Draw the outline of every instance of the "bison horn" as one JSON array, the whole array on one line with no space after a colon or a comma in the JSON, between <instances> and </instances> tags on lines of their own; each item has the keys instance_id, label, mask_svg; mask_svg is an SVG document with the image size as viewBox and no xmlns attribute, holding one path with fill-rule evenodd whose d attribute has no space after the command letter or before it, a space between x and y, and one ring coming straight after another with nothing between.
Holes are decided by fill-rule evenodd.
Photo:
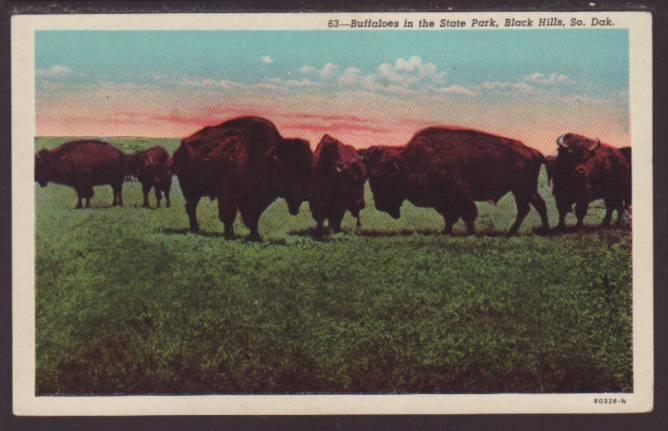
<instances>
[{"instance_id":1,"label":"bison horn","mask_svg":"<svg viewBox=\"0 0 668 431\"><path fill-rule=\"evenodd\" d=\"M341 165L337 164L336 167L336 172L338 173L342 173L343 171L343 167Z\"/></svg>"},{"instance_id":2,"label":"bison horn","mask_svg":"<svg viewBox=\"0 0 668 431\"><path fill-rule=\"evenodd\" d=\"M562 148L566 148L567 146L563 141L564 135L561 135L557 140L557 145Z\"/></svg>"},{"instance_id":3,"label":"bison horn","mask_svg":"<svg viewBox=\"0 0 668 431\"><path fill-rule=\"evenodd\" d=\"M600 147L601 143L600 139L597 136L595 143L590 149L590 151L594 151L598 149Z\"/></svg>"}]
</instances>

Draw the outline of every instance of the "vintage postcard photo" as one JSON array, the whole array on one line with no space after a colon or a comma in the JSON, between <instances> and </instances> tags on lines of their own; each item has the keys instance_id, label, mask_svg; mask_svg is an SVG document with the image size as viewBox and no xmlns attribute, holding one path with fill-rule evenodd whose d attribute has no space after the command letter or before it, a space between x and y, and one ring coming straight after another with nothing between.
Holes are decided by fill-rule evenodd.
<instances>
[{"instance_id":1,"label":"vintage postcard photo","mask_svg":"<svg viewBox=\"0 0 668 431\"><path fill-rule=\"evenodd\" d=\"M585 13L415 13L222 14L14 16L12 20L13 346L14 413L18 415L610 413L651 411L653 398L652 111L651 14L635 12Z\"/></svg>"}]
</instances>

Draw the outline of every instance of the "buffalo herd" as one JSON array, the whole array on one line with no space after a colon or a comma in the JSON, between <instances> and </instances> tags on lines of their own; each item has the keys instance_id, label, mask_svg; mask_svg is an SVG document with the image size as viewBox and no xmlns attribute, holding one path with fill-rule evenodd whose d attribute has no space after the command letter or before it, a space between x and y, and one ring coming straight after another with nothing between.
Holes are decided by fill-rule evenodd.
<instances>
[{"instance_id":1,"label":"buffalo herd","mask_svg":"<svg viewBox=\"0 0 668 431\"><path fill-rule=\"evenodd\" d=\"M95 185L110 185L113 190L113 205L123 205L122 188L125 178L134 177L142 184L144 208L149 206L149 191L154 188L158 208L163 195L169 208L172 175L176 175L185 198L190 231L199 231L196 210L202 196L218 200L218 213L226 239L234 238L233 224L238 211L250 232L250 239L259 240L258 225L261 214L278 197L286 200L290 214L297 215L302 202L308 202L318 234L340 231L343 215L350 211L360 226L360 211L365 207L364 186L368 178L376 208L399 219L402 202L407 200L419 207L433 208L444 218L445 233L452 233L453 226L461 217L469 234L473 234L478 201L496 202L510 191L514 196L517 208L516 219L507 234L516 234L531 206L539 213L543 233L550 230L545 202L538 192L538 178L541 167L545 163L559 215L558 230L565 230L565 216L574 208L579 229L592 200L603 199L606 209L603 225L607 226L616 210L618 225L631 205L631 147L617 148L579 134L567 133L556 139L557 156L546 156L519 141L471 129L443 126L419 130L404 146L374 146L358 150L325 134L313 153L307 140L283 137L271 121L258 117L239 117L201 130L183 139L172 157L160 146L126 155L108 143L97 140L80 140L68 142L52 150L42 149L35 156L35 179L42 187L51 182L74 187L78 198L76 208L89 207Z\"/></svg>"}]
</instances>

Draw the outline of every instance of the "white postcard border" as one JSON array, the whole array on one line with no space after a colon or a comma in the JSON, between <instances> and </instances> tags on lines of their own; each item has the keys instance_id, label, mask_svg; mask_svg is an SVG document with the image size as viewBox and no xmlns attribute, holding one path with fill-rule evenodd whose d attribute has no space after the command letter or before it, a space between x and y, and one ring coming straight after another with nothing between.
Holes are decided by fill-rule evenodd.
<instances>
[{"instance_id":1,"label":"white postcard border","mask_svg":"<svg viewBox=\"0 0 668 431\"><path fill-rule=\"evenodd\" d=\"M366 13L333 13L238 14L34 15L13 16L12 23L12 237L13 410L16 415L45 416L86 415L152 415L273 414L292 415L315 414L452 414L517 413L622 413L651 411L653 407L653 266L652 145L652 63L651 14L646 12L568 12ZM427 394L405 395L210 395L120 396L35 396L35 235L34 228L35 214L33 160L35 127L35 31L60 29L129 30L328 30L329 19L388 19L397 20L427 18L469 19L474 15L484 19L560 17L588 20L595 16L611 17L616 27L629 30L629 56L631 137L633 144L633 381L634 392L626 394L510 394L437 395ZM626 404L594 404L594 398L626 398ZM471 31L471 29L400 29L390 31ZM370 31L390 29L340 29L330 31ZM503 28L480 28L473 31L503 31Z\"/></svg>"}]
</instances>

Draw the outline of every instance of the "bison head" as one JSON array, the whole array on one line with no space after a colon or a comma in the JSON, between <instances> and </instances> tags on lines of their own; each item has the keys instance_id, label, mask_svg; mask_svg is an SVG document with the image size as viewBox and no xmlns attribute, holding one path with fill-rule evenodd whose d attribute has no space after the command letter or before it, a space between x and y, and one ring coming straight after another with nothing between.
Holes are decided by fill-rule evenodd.
<instances>
[{"instance_id":1,"label":"bison head","mask_svg":"<svg viewBox=\"0 0 668 431\"><path fill-rule=\"evenodd\" d=\"M366 169L369 171L373 169L377 163L382 157L384 153L384 149L376 146L371 147L357 150L358 155L364 163Z\"/></svg>"},{"instance_id":2,"label":"bison head","mask_svg":"<svg viewBox=\"0 0 668 431\"><path fill-rule=\"evenodd\" d=\"M302 202L309 198L311 182L311 174L313 155L308 141L301 139L283 139L280 143L270 149L268 155L269 161L272 167L272 185L278 192L279 196L283 197L287 202L290 214L294 216L298 214Z\"/></svg>"},{"instance_id":3,"label":"bison head","mask_svg":"<svg viewBox=\"0 0 668 431\"><path fill-rule=\"evenodd\" d=\"M558 151L558 156L561 163L570 162L573 166L583 163L595 154L596 150L600 147L601 142L597 137L595 140L576 134L568 133L561 136L557 139Z\"/></svg>"},{"instance_id":4,"label":"bison head","mask_svg":"<svg viewBox=\"0 0 668 431\"><path fill-rule=\"evenodd\" d=\"M334 174L337 178L343 193L347 201L347 206L353 215L357 216L362 209L365 208L364 187L367 177L366 169L361 161L354 163L347 163L339 159L334 166Z\"/></svg>"},{"instance_id":5,"label":"bison head","mask_svg":"<svg viewBox=\"0 0 668 431\"><path fill-rule=\"evenodd\" d=\"M385 212L397 220L400 216L400 208L405 198L403 188L405 172L402 166L401 159L396 155L389 155L385 154L376 164L369 176L370 184L373 195L376 208L380 211Z\"/></svg>"},{"instance_id":6,"label":"bison head","mask_svg":"<svg viewBox=\"0 0 668 431\"><path fill-rule=\"evenodd\" d=\"M130 179L134 177L135 178L138 176L141 169L142 161L140 155L136 154L127 155L125 158L125 166L126 178Z\"/></svg>"},{"instance_id":7,"label":"bison head","mask_svg":"<svg viewBox=\"0 0 668 431\"><path fill-rule=\"evenodd\" d=\"M35 181L39 183L41 187L47 186L49 181L50 176L49 171L49 164L48 162L50 154L49 150L44 149L35 154L35 164L34 169Z\"/></svg>"}]
</instances>

